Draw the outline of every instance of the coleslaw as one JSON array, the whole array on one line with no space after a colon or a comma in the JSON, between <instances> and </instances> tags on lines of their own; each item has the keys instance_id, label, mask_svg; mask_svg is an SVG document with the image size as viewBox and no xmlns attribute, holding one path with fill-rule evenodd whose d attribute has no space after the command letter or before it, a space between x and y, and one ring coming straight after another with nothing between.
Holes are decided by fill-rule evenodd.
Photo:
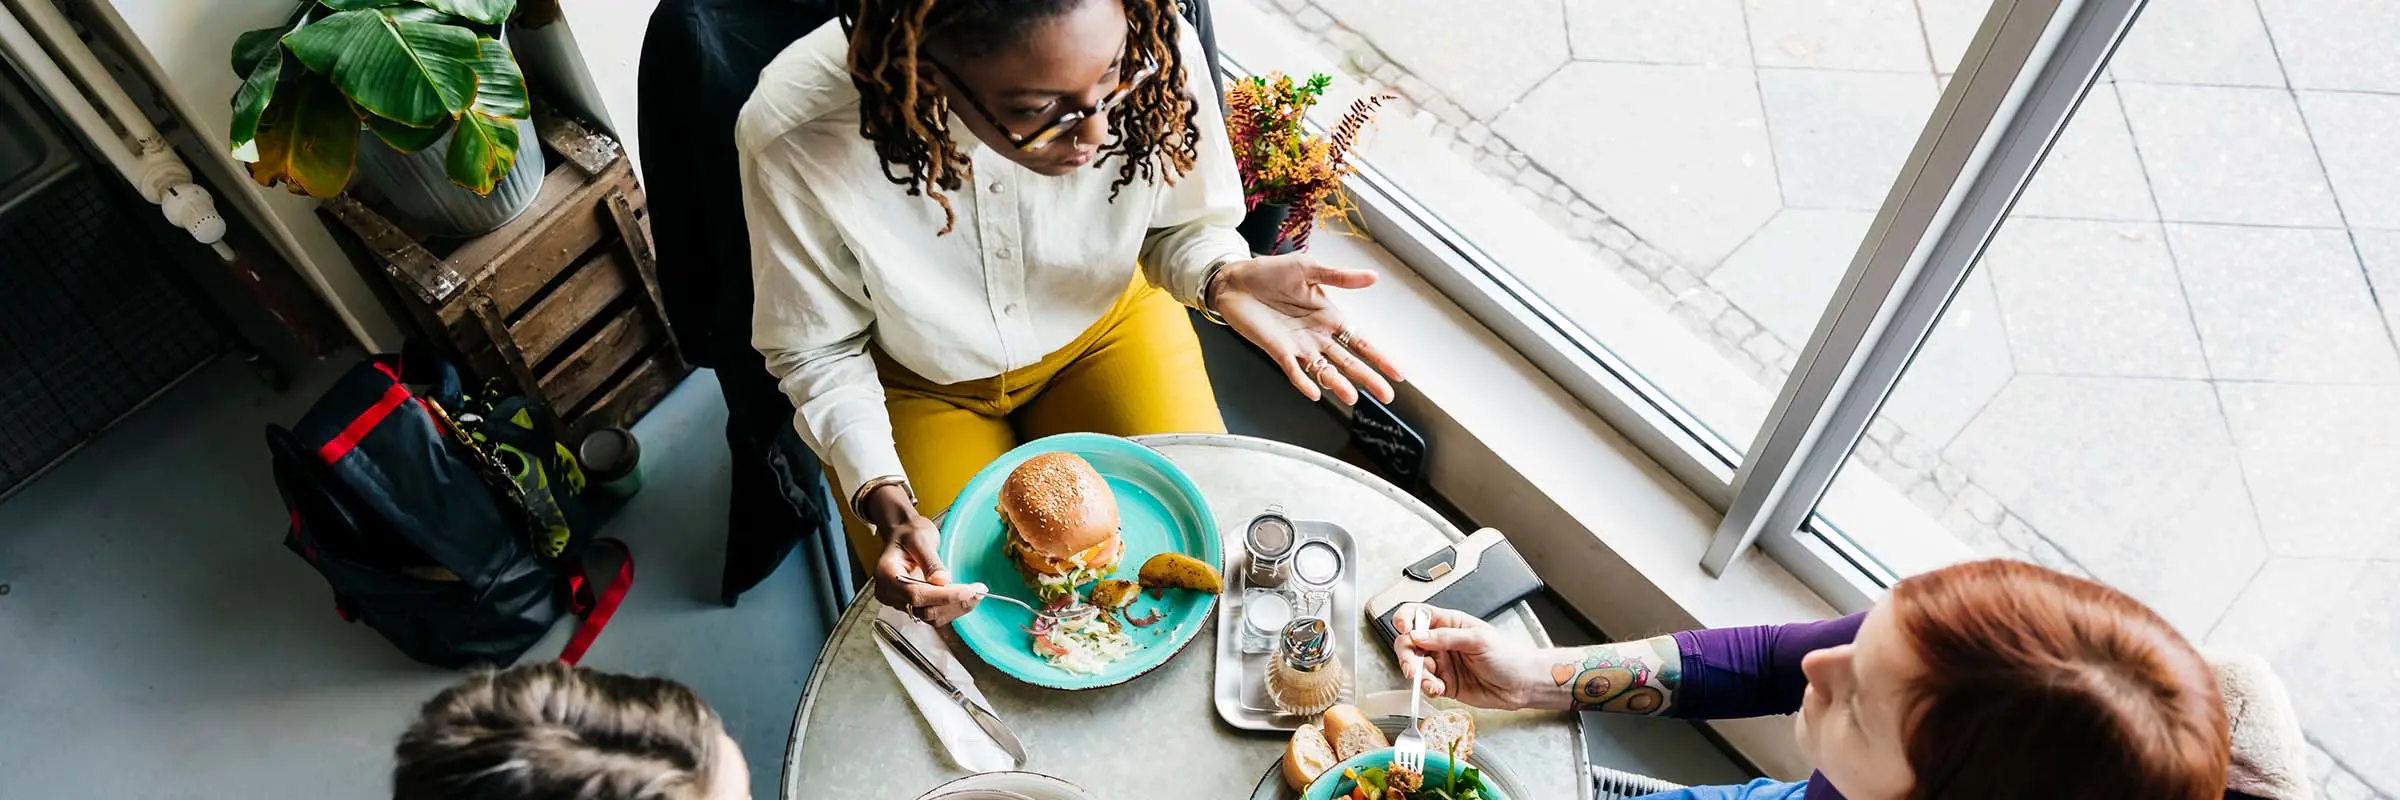
<instances>
[{"instance_id":1,"label":"coleslaw","mask_svg":"<svg viewBox=\"0 0 2400 800\"><path fill-rule=\"evenodd\" d=\"M1051 664L1067 672L1087 675L1096 674L1107 665L1126 658L1136 649L1134 642L1123 631L1118 623L1106 614L1093 615L1063 619L1043 630L1033 630L1033 650Z\"/></svg>"}]
</instances>

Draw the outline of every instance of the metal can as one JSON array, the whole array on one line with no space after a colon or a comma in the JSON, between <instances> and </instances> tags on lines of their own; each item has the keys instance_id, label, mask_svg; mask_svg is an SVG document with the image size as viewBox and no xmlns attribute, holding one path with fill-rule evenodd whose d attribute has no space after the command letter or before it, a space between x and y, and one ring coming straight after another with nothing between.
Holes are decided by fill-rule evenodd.
<instances>
[{"instance_id":1,"label":"metal can","mask_svg":"<svg viewBox=\"0 0 2400 800\"><path fill-rule=\"evenodd\" d=\"M1250 522L1245 533L1245 549L1249 558L1245 581L1251 586L1265 588L1281 587L1289 579L1291 558L1300 543L1298 531L1279 506L1270 506Z\"/></svg>"}]
</instances>

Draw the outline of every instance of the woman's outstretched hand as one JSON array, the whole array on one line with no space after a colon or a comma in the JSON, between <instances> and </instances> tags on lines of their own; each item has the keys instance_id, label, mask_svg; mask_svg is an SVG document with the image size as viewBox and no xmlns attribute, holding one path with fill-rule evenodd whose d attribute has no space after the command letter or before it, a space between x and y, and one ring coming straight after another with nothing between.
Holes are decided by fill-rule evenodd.
<instances>
[{"instance_id":1,"label":"woman's outstretched hand","mask_svg":"<svg viewBox=\"0 0 2400 800\"><path fill-rule=\"evenodd\" d=\"M1227 324L1278 362L1296 388L1312 401L1328 390L1344 404L1356 404L1361 390L1385 403L1394 398L1391 382L1405 380L1381 349L1351 328L1330 299L1326 288L1359 289L1373 285L1377 277L1370 271L1327 267L1305 253L1258 257L1222 265L1208 299Z\"/></svg>"}]
</instances>

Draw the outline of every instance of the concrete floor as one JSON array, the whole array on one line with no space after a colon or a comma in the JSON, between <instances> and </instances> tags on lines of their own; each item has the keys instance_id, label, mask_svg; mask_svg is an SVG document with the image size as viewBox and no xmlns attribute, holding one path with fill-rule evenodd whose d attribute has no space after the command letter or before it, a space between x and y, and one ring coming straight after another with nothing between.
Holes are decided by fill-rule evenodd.
<instances>
[{"instance_id":1,"label":"concrete floor","mask_svg":"<svg viewBox=\"0 0 2400 800\"><path fill-rule=\"evenodd\" d=\"M0 507L0 701L0 798L368 798L386 795L390 748L417 705L457 676L410 662L366 628L340 622L320 579L280 545L283 512L258 437L263 424L290 421L338 374L339 365L313 365L281 396L261 388L239 361L219 360ZM730 609L715 603L727 467L721 454L722 407L712 374L703 371L680 387L637 427L650 463L646 488L608 527L639 553L638 584L584 663L595 668L669 676L693 686L717 708L753 765L755 797L775 798L790 718L824 632L792 564ZM1288 391L1280 376L1214 329L1204 339L1231 428L1328 451L1341 445L1339 426ZM1689 782L1739 779L1740 773L1688 725L1619 718L1595 721L1594 751L1601 763ZM528 657L546 658L562 645L569 626L558 626Z\"/></svg>"}]
</instances>

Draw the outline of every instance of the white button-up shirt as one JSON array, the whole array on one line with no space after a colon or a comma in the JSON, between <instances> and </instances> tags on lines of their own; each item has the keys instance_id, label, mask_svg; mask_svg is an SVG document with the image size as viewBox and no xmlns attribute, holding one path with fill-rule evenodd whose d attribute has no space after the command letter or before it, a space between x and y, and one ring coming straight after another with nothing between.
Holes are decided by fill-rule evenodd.
<instances>
[{"instance_id":1,"label":"white button-up shirt","mask_svg":"<svg viewBox=\"0 0 2400 800\"><path fill-rule=\"evenodd\" d=\"M1240 184L1202 50L1188 26L1181 39L1182 60L1197 104L1198 158L1193 169L1175 182L1137 180L1109 198L1122 157L1111 157L1061 177L1043 177L982 146L954 116L949 128L974 167L970 183L947 195L958 219L951 234L937 236L945 217L936 202L889 181L871 144L860 136L860 97L846 68L847 37L831 22L792 45L769 65L741 114L737 134L756 289L752 341L797 409L795 427L806 442L835 468L845 499L866 482L903 473L868 343L870 339L899 365L940 384L982 379L1033 364L1078 337L1104 314L1132 281L1137 260L1150 281L1192 306L1210 266L1248 254L1234 229L1245 213Z\"/></svg>"}]
</instances>

